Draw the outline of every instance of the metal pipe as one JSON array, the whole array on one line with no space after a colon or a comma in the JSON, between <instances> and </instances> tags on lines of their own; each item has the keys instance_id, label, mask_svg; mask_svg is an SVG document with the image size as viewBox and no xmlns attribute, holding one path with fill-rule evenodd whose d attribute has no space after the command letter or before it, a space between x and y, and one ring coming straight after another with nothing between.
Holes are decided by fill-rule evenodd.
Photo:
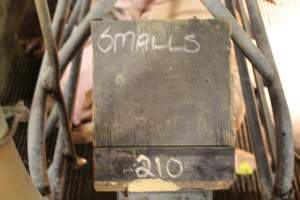
<instances>
[{"instance_id":1,"label":"metal pipe","mask_svg":"<svg viewBox=\"0 0 300 200\"><path fill-rule=\"evenodd\" d=\"M231 25L232 33L232 38L239 47L247 57L250 61L256 68L264 78L267 82L270 82L273 78L274 73L271 65L269 62L262 53L254 44L249 36L240 26L236 21L235 19L222 3L218 0L201 0L202 2L211 13L217 18L227 21Z\"/></svg>"},{"instance_id":2,"label":"metal pipe","mask_svg":"<svg viewBox=\"0 0 300 200\"><path fill-rule=\"evenodd\" d=\"M235 44L235 50L238 66L240 77L241 84L246 107L247 123L249 126L250 137L252 144L255 156L257 167L258 174L260 179L263 199L271 199L272 191L272 178L271 171L269 167L266 152L264 147L262 138L260 122L258 116L258 112L253 89L248 70L245 57L242 53L241 49ZM227 0L226 3L233 16L235 17L235 8L234 4L232 0Z\"/></svg>"},{"instance_id":3,"label":"metal pipe","mask_svg":"<svg viewBox=\"0 0 300 200\"><path fill-rule=\"evenodd\" d=\"M273 124L266 99L266 94L265 94L263 78L261 76L254 67L253 71L256 83L258 94L259 101L261 106L261 118L265 129L267 142L268 152L269 150L272 160L272 170L276 169L275 168L276 158L275 132L275 128ZM250 27L250 25L246 12L244 2L243 0L237 0L238 10L240 14L243 25L246 32L250 35L252 35Z\"/></svg>"},{"instance_id":4,"label":"metal pipe","mask_svg":"<svg viewBox=\"0 0 300 200\"><path fill-rule=\"evenodd\" d=\"M61 179L63 168L63 150L64 146L63 139L62 135L63 135L62 129L60 128L58 133L53 160L48 170L49 180L50 178L51 189L53 193L53 198L58 200L62 198L62 184ZM66 99L67 110L70 120L72 117L73 110L76 94L81 64L82 48L77 54L73 60L70 75L69 80L64 90L64 95ZM81 10L79 15L78 20L81 20L87 13L91 4L91 0L81 0ZM85 164L84 160L82 164Z\"/></svg>"},{"instance_id":5,"label":"metal pipe","mask_svg":"<svg viewBox=\"0 0 300 200\"><path fill-rule=\"evenodd\" d=\"M293 177L294 161L294 149L292 131L291 120L281 84L274 62L266 60L260 51L254 51L259 52L255 57L250 58L247 45L243 44L243 40L250 44L249 36L246 36L234 19L230 14L218 0L213 1L205 0L201 0L213 14L218 18L227 20L231 24L233 33L232 36L235 42L238 44L249 59L254 65L266 81L268 85L274 116L276 132L277 154L277 161L278 165L276 170L275 187L275 196L291 196L291 186ZM248 7L249 13L251 19L252 30L257 41L258 46L263 50L266 56L272 58L271 49L267 41L267 37L259 11L257 2L248 0L247 3L253 5L252 9ZM262 62L254 62L256 58L260 58ZM271 69L272 73L266 73L267 69ZM251 41L251 46L255 46L254 45ZM265 70L261 69L265 67Z\"/></svg>"},{"instance_id":6,"label":"metal pipe","mask_svg":"<svg viewBox=\"0 0 300 200\"><path fill-rule=\"evenodd\" d=\"M53 160L48 170L48 174L50 181L54 199L61 199L62 191L61 192L62 186L61 179L63 167L63 150L64 146L62 134L63 135L61 128L59 130L54 153ZM77 84L77 80L79 76L80 67L81 63L81 50L76 57L73 62L72 71L71 71L69 83L71 83L66 86L65 92L68 114L70 116L72 116L73 107L76 93ZM85 162L83 159L81 165L85 164Z\"/></svg>"},{"instance_id":7,"label":"metal pipe","mask_svg":"<svg viewBox=\"0 0 300 200\"><path fill-rule=\"evenodd\" d=\"M52 32L50 16L47 0L35 0L35 2L43 36L45 43L46 51L48 55L49 61L48 73L44 80L44 87L47 92L55 99L58 106L58 112L60 124L60 129L62 129L63 134L64 138L64 142L66 146L64 153L67 159L76 164L79 160L77 157L74 145L73 145L71 137L70 121L68 120L68 116L66 110L65 102L60 88L59 81L59 68L58 59L55 41L54 41Z\"/></svg>"},{"instance_id":8,"label":"metal pipe","mask_svg":"<svg viewBox=\"0 0 300 200\"><path fill-rule=\"evenodd\" d=\"M117 0L112 0L108 1L103 0L99 1L98 0L96 7L88 13L81 23L77 26L76 31L73 31L73 32L70 37L64 45L59 53L60 65L60 71L62 75L68 63L73 57L76 53L83 45L85 41L86 41L90 34L90 21L93 19L99 19L105 14L110 11ZM46 128L46 135L48 136L52 133L54 132L56 124L58 119L57 115L57 111L54 109L51 113L48 120Z\"/></svg>"},{"instance_id":9,"label":"metal pipe","mask_svg":"<svg viewBox=\"0 0 300 200\"><path fill-rule=\"evenodd\" d=\"M73 31L70 37L66 42L62 48L59 53L59 59L60 63L59 64L60 72L63 73L67 65L77 52L82 46L90 34L90 21L93 19L100 19L101 17L112 9L117 0L98 0L96 5L94 9L92 9L78 26L76 30L77 31Z\"/></svg>"},{"instance_id":10,"label":"metal pipe","mask_svg":"<svg viewBox=\"0 0 300 200\"><path fill-rule=\"evenodd\" d=\"M71 14L67 24L66 23L66 27L64 31L63 38L63 43L65 43L71 34L74 27L74 25L78 23L78 18L81 8L80 10L81 6L81 2L82 2L81 0L77 0Z\"/></svg>"},{"instance_id":11,"label":"metal pipe","mask_svg":"<svg viewBox=\"0 0 300 200\"><path fill-rule=\"evenodd\" d=\"M57 7L54 15L54 19L52 25L52 30L56 30L58 31L53 31L53 37L55 40L55 44L59 47L61 46L63 31L64 33L64 26L66 21L69 14L71 4L71 0L67 0L65 1L58 1L57 3Z\"/></svg>"},{"instance_id":12,"label":"metal pipe","mask_svg":"<svg viewBox=\"0 0 300 200\"><path fill-rule=\"evenodd\" d=\"M47 173L46 168L47 170L45 147L44 133L43 133L46 116L46 95L47 95L46 91L43 87L43 81L48 74L48 59L47 54L45 54L43 60L34 94L31 108L31 112L28 125L28 150L29 170L31 174L32 179L35 185L43 196L47 196L51 193L48 181ZM59 40L61 31L57 29L63 27L57 24L62 21L57 17L66 16L62 12L66 13L68 5L68 0L64 1L59 1L55 12L53 26L53 33L57 41ZM61 7L66 9L60 9Z\"/></svg>"},{"instance_id":13,"label":"metal pipe","mask_svg":"<svg viewBox=\"0 0 300 200\"><path fill-rule=\"evenodd\" d=\"M46 163L45 144L44 135L43 133L45 120L46 106L46 92L43 88L42 80L48 75L47 66L48 62L46 58L43 61L34 95L28 129L28 146L29 168L34 183L41 193L45 196L51 193L48 181L46 170ZM60 54L59 59L64 57L64 64L60 66L65 67L69 61L80 47L88 36L89 34L89 21L94 17L101 17L105 13L110 10L116 1L116 0L110 1L98 1L97 5L94 11L90 12L90 16L85 18L85 23L81 23L81 24L77 30L68 40L64 49ZM60 30L53 30L55 33ZM39 2L36 0L37 4Z\"/></svg>"},{"instance_id":14,"label":"metal pipe","mask_svg":"<svg viewBox=\"0 0 300 200\"><path fill-rule=\"evenodd\" d=\"M292 199L292 184L294 173L294 157L295 155L294 150L293 135L291 119L287 103L284 94L279 75L268 38L266 30L263 21L259 8L258 4L256 0L248 0L246 1L251 22L251 26L253 34L256 40L258 46L270 61L274 72L274 81L268 86L273 111L275 123L276 132L277 152L277 161L275 182L274 191L274 199Z\"/></svg>"},{"instance_id":15,"label":"metal pipe","mask_svg":"<svg viewBox=\"0 0 300 200\"><path fill-rule=\"evenodd\" d=\"M34 97L32 103L32 107L29 120L28 127L28 142L27 146L28 150L28 157L29 169L33 182L42 195L46 196L50 194L50 189L47 175L46 171L47 167L46 160L45 143L43 130L44 130L45 117L46 111L46 93L44 89L39 85L37 85L34 93Z\"/></svg>"}]
</instances>

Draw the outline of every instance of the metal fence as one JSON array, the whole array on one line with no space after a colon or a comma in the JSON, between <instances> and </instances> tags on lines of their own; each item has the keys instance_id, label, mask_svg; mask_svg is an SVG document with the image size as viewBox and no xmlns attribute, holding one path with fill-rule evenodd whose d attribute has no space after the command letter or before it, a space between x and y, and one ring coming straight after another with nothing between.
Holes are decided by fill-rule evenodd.
<instances>
[{"instance_id":1,"label":"metal fence","mask_svg":"<svg viewBox=\"0 0 300 200\"><path fill-rule=\"evenodd\" d=\"M78 157L71 138L71 119L79 71L82 48L90 33L90 21L95 18L100 18L111 10L116 0L99 0L93 9L89 11L91 0L59 0L52 23L50 17L47 0L35 0L38 15L46 49L35 90L31 108L31 113L28 128L28 157L30 174L35 185L43 196L50 199L59 199L62 194L62 171L65 161L75 168L79 168L86 163L86 159ZM257 170L263 199L293 199L292 185L294 169L294 152L292 126L289 112L274 60L258 5L257 0L246 0L246 5L240 0L226 0L227 9L219 0L202 0L202 2L215 17L227 21L231 26L235 50L238 63L247 114L247 121L258 168ZM48 168L47 164L46 151L46 139L51 136L56 123L60 123L53 160ZM60 78L68 63L72 63L71 75L67 86L62 90L59 84ZM257 87L255 91L251 84L246 65L246 58L252 63ZM47 119L46 114L46 105L47 95L55 99L55 105ZM267 87L271 101L275 124L271 122L272 117L266 103L264 88ZM268 146L263 145L261 123L264 128L268 139ZM272 166L268 164L266 147L271 154L272 158ZM72 5L72 14L68 14ZM257 46L252 42L253 38L256 42ZM235 20L237 15L240 20Z\"/></svg>"}]
</instances>

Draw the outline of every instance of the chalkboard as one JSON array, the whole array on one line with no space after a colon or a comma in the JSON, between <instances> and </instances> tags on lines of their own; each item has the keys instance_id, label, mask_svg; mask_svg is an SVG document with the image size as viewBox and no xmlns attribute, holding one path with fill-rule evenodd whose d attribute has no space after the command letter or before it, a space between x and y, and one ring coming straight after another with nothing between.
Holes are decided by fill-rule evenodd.
<instances>
[{"instance_id":1,"label":"chalkboard","mask_svg":"<svg viewBox=\"0 0 300 200\"><path fill-rule=\"evenodd\" d=\"M95 135L94 142L94 186L97 191L120 191L141 192L180 191L193 188L211 190L229 188L234 178L234 138L232 127L230 73L229 59L230 45L230 29L228 24L222 21L214 20L154 21L104 21L94 20L92 24L92 36L94 64L93 86Z\"/></svg>"},{"instance_id":2,"label":"chalkboard","mask_svg":"<svg viewBox=\"0 0 300 200\"><path fill-rule=\"evenodd\" d=\"M233 145L233 136L231 124L230 77L229 59L230 43L230 35L229 26L225 22L213 20L202 21L198 20L189 20L185 21L138 21L134 22L108 21L92 21L92 34L94 54L94 98L95 146L185 146L214 145Z\"/></svg>"}]
</instances>

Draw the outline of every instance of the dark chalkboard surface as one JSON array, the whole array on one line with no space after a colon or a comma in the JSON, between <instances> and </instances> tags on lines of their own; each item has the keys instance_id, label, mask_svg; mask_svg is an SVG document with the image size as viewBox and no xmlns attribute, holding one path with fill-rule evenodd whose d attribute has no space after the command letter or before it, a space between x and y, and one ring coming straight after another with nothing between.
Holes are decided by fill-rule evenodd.
<instances>
[{"instance_id":1,"label":"dark chalkboard surface","mask_svg":"<svg viewBox=\"0 0 300 200\"><path fill-rule=\"evenodd\" d=\"M92 21L92 37L94 53L94 116L95 132L94 169L95 189L99 191L122 191L127 190L131 192L172 191L177 191L189 188L197 188L210 190L228 188L232 182L234 175L234 138L231 125L231 97L229 55L230 47L230 32L228 24L222 21L213 20L155 21L96 21Z\"/></svg>"},{"instance_id":2,"label":"dark chalkboard surface","mask_svg":"<svg viewBox=\"0 0 300 200\"><path fill-rule=\"evenodd\" d=\"M159 191L163 190L172 191L176 191L188 188L199 188L209 190L215 190L227 188L231 185L234 178L234 157L233 148L219 147L142 147L123 147L121 148L96 148L94 152L94 159L96 164L94 173L96 190L105 191L125 191L126 189L131 192L148 191Z\"/></svg>"},{"instance_id":3,"label":"dark chalkboard surface","mask_svg":"<svg viewBox=\"0 0 300 200\"><path fill-rule=\"evenodd\" d=\"M230 79L229 57L230 43L230 37L229 26L224 22L212 20L203 21L195 20L187 21L143 21L131 22L109 21L93 21L92 26L92 33L94 53L94 96L95 108L94 116L96 139L95 137L95 146L170 146L229 145L233 144L231 124Z\"/></svg>"}]
</instances>

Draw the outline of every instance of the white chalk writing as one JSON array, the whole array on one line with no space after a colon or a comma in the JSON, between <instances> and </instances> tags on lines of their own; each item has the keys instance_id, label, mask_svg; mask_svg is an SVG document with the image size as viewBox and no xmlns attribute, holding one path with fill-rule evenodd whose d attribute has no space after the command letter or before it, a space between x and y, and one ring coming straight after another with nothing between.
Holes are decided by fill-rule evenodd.
<instances>
[{"instance_id":1,"label":"white chalk writing","mask_svg":"<svg viewBox=\"0 0 300 200\"><path fill-rule=\"evenodd\" d=\"M169 176L173 178L178 178L183 172L183 166L181 162L180 160L179 162L179 160L172 157L168 159L166 169ZM177 172L173 173L170 171L170 167L171 163L177 164L179 168L179 170Z\"/></svg>"},{"instance_id":2,"label":"white chalk writing","mask_svg":"<svg viewBox=\"0 0 300 200\"><path fill-rule=\"evenodd\" d=\"M128 31L123 33L117 33L111 36L110 32L111 28L106 28L102 34L100 34L97 40L97 45L100 51L107 53L112 50L115 54L120 48L126 48L126 44L129 44L130 51L138 51L161 50L168 50L171 52L179 52L192 53L196 53L200 51L200 43L196 40L196 36L193 34L185 35L183 38L183 45L177 46L174 45L174 39L172 35L169 35L167 41L164 43L158 43L156 36L145 32L136 34L132 31Z\"/></svg>"},{"instance_id":3,"label":"white chalk writing","mask_svg":"<svg viewBox=\"0 0 300 200\"><path fill-rule=\"evenodd\" d=\"M153 177L154 175L151 171L151 162L149 158L147 156L143 155L139 155L139 156L136 160L136 161L141 163L145 163L145 166L141 166L137 167L135 171L136 171L137 176L140 178Z\"/></svg>"},{"instance_id":4,"label":"white chalk writing","mask_svg":"<svg viewBox=\"0 0 300 200\"><path fill-rule=\"evenodd\" d=\"M164 170L169 178L171 178L175 179L179 177L183 174L184 166L183 168L183 163L179 160L173 157L168 158L165 164L166 165L162 165L162 160L158 157L154 158L157 175L154 174L152 167L150 158L142 154L138 156L136 160L138 164L139 163L143 165L136 167L135 171L138 178L149 178L153 177L158 176L161 178L164 178L163 171ZM162 166L165 166L165 169L162 169ZM178 170L173 170L176 169Z\"/></svg>"}]
</instances>

